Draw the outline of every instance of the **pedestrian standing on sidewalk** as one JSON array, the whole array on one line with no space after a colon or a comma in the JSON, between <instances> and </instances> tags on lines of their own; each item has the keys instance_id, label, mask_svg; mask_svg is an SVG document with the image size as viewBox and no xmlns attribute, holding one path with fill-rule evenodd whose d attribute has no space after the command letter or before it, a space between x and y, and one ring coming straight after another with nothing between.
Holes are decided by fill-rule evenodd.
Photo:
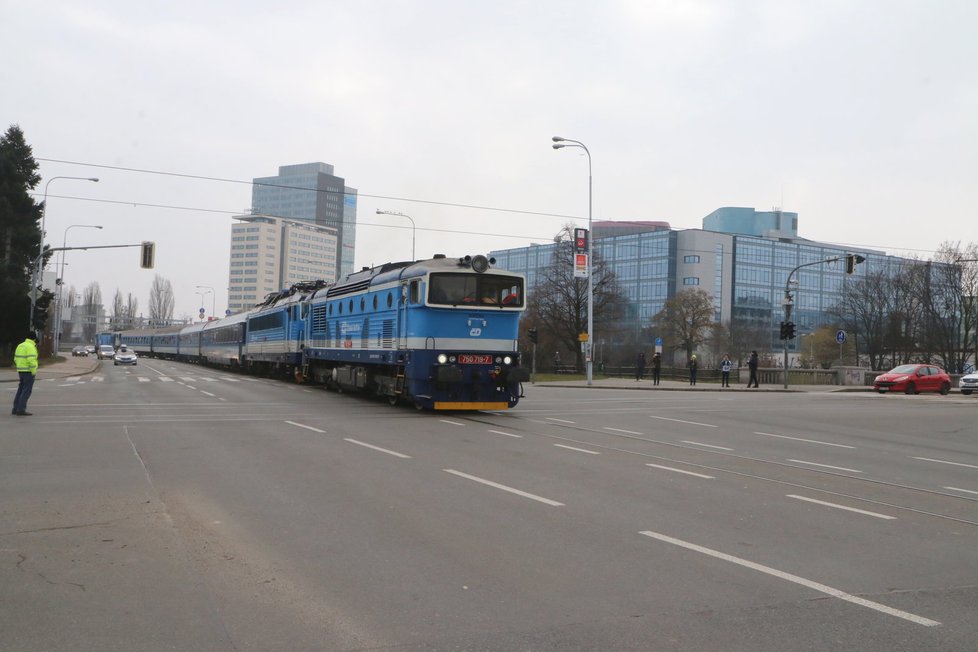
<instances>
[{"instance_id":1,"label":"pedestrian standing on sidewalk","mask_svg":"<svg viewBox=\"0 0 978 652\"><path fill-rule=\"evenodd\" d=\"M640 351L637 356L636 361L636 381L641 381L644 377L644 373L646 365L646 357L644 351Z\"/></svg>"},{"instance_id":2,"label":"pedestrian standing on sidewalk","mask_svg":"<svg viewBox=\"0 0 978 652\"><path fill-rule=\"evenodd\" d=\"M38 366L38 350L36 344L36 335L31 331L22 343L18 345L15 351L15 364L18 372L19 382L13 405L12 414L19 416L30 416L33 414L26 411L27 403L31 395Z\"/></svg>"},{"instance_id":3,"label":"pedestrian standing on sidewalk","mask_svg":"<svg viewBox=\"0 0 978 652\"><path fill-rule=\"evenodd\" d=\"M654 353L651 361L652 367L653 386L659 386L661 367L661 356L658 351Z\"/></svg>"},{"instance_id":4,"label":"pedestrian standing on sidewalk","mask_svg":"<svg viewBox=\"0 0 978 652\"><path fill-rule=\"evenodd\" d=\"M698 365L697 357L694 353L690 358L689 365L689 383L692 387L696 385L696 377Z\"/></svg>"},{"instance_id":5,"label":"pedestrian standing on sidewalk","mask_svg":"<svg viewBox=\"0 0 978 652\"><path fill-rule=\"evenodd\" d=\"M729 355L725 354L720 366L721 374L721 387L730 387L729 382L729 378L732 365Z\"/></svg>"},{"instance_id":6,"label":"pedestrian standing on sidewalk","mask_svg":"<svg viewBox=\"0 0 978 652\"><path fill-rule=\"evenodd\" d=\"M749 372L750 372L748 385L746 386L749 388L753 386L755 388L759 387L757 371L758 371L758 356L756 350L752 351L748 362Z\"/></svg>"}]
</instances>

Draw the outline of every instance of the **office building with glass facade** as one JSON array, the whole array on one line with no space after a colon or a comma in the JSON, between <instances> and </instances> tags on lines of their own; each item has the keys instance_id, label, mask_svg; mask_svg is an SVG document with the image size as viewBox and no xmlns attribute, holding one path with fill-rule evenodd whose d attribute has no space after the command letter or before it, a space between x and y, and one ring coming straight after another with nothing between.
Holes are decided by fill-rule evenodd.
<instances>
[{"instance_id":1,"label":"office building with glass facade","mask_svg":"<svg viewBox=\"0 0 978 652\"><path fill-rule=\"evenodd\" d=\"M720 208L703 219L703 229L673 230L661 222L594 222L593 251L615 274L629 303L624 327L639 337L668 299L685 290L696 288L707 292L714 300L714 320L719 323L735 321L770 331L770 351L781 349L780 324L784 318L783 301L788 276L797 266L818 261L822 263L795 271L791 287L794 301L792 319L799 333L808 333L837 320L827 311L839 302L845 282L900 263L902 259L873 250L845 248L797 237L798 214L779 211L757 212L747 208ZM500 268L526 274L531 293L540 271L551 265L554 243L491 252ZM866 258L852 276L846 275L844 260L824 262L853 252ZM793 351L799 340L789 343ZM628 229L617 225L630 224Z\"/></svg>"},{"instance_id":2,"label":"office building with glass facade","mask_svg":"<svg viewBox=\"0 0 978 652\"><path fill-rule=\"evenodd\" d=\"M334 166L324 163L317 162L303 164L280 166L278 175L253 179L251 214L290 218L334 229L337 235L336 252L337 278L352 272L355 253L357 190L346 185L344 179L334 175ZM336 278L326 278L330 282Z\"/></svg>"}]
</instances>

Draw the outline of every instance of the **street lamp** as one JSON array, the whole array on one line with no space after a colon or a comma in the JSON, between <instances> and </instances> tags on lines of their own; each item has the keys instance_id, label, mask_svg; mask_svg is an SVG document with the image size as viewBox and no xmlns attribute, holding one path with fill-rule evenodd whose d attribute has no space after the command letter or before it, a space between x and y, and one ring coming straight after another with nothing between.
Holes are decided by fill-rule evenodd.
<instances>
[{"instance_id":1,"label":"street lamp","mask_svg":"<svg viewBox=\"0 0 978 652\"><path fill-rule=\"evenodd\" d=\"M41 250L39 254L37 262L32 270L32 274L30 292L31 299L30 310L28 321L28 327L33 331L33 319L37 296L36 286L41 273L44 248L44 240L46 236L45 226L46 222L47 201L48 189L51 182L58 179L84 180L94 182L98 182L99 178L89 177L91 178L68 176L55 176L48 180L45 185L42 214L41 227Z\"/></svg>"},{"instance_id":2,"label":"street lamp","mask_svg":"<svg viewBox=\"0 0 978 652\"><path fill-rule=\"evenodd\" d=\"M214 288L210 286L200 285L195 286L199 289L204 289L208 290L212 295L212 315L215 319L217 317L216 312L216 294ZM201 306L203 309L203 297L207 292L202 293L196 292L201 295L202 304Z\"/></svg>"},{"instance_id":3,"label":"street lamp","mask_svg":"<svg viewBox=\"0 0 978 652\"><path fill-rule=\"evenodd\" d=\"M416 232L416 226L414 220L409 216L399 212L387 211L377 209L376 214L399 216L406 218L411 222L412 228L412 255L411 259L412 261L416 260L415 252Z\"/></svg>"},{"instance_id":4,"label":"street lamp","mask_svg":"<svg viewBox=\"0 0 978 652\"><path fill-rule=\"evenodd\" d=\"M589 173L588 177L589 181L588 194L589 194L588 219L587 260L588 294L588 323L587 327L588 337L586 345L586 374L588 387L593 384L593 366L592 345L594 340L593 325L593 254L592 212L593 202L592 164L590 152L582 142L557 136L552 137L553 143L552 147L556 150L566 147L577 147L583 149L587 155Z\"/></svg>"},{"instance_id":5,"label":"street lamp","mask_svg":"<svg viewBox=\"0 0 978 652\"><path fill-rule=\"evenodd\" d=\"M62 319L63 312L62 299L64 280L64 271L66 251L63 250L67 247L67 236L69 231L73 228L92 228L101 230L103 227L99 225L74 224L67 227L64 232L62 249L60 256L59 268L56 283L56 314L54 344L54 352L56 355L59 350L61 341Z\"/></svg>"}]
</instances>

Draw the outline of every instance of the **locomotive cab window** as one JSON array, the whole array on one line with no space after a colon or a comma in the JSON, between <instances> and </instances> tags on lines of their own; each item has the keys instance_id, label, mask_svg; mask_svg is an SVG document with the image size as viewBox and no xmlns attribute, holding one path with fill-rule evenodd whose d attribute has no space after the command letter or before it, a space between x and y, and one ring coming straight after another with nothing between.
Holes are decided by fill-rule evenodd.
<instances>
[{"instance_id":1,"label":"locomotive cab window","mask_svg":"<svg viewBox=\"0 0 978 652\"><path fill-rule=\"evenodd\" d=\"M516 307L522 307L524 302L523 281L518 278L488 275L458 274L445 273L447 274L432 274L429 279L428 303L434 305L470 305Z\"/></svg>"}]
</instances>

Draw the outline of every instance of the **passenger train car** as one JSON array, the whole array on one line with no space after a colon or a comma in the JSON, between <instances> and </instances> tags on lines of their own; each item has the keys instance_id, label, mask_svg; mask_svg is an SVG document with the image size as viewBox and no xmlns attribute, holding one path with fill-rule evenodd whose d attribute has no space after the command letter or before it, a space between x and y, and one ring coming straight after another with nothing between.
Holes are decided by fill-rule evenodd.
<instances>
[{"instance_id":1,"label":"passenger train car","mask_svg":"<svg viewBox=\"0 0 978 652\"><path fill-rule=\"evenodd\" d=\"M452 259L437 255L431 260L391 263L355 272L329 287L322 281L299 284L268 297L261 305L227 318L173 329L123 331L112 335L115 344L127 344L140 354L232 368L271 375L277 373L347 391L369 392L393 403L408 402L421 409L446 410L504 409L515 407L521 396L521 383L529 379L528 371L521 367L518 346L518 321L525 308L525 280L521 275L491 268L494 261L482 255Z\"/></svg>"}]
</instances>

